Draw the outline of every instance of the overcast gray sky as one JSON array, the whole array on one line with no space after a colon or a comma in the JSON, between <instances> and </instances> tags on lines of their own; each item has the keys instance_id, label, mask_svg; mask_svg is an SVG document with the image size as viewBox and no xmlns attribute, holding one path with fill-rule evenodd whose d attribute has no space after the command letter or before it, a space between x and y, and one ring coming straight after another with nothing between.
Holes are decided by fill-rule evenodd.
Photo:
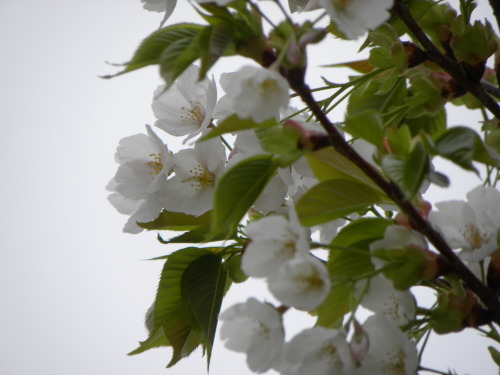
<instances>
[{"instance_id":1,"label":"overcast gray sky","mask_svg":"<svg viewBox=\"0 0 500 375\"><path fill-rule=\"evenodd\" d=\"M0 121L1 127L0 154L3 176L0 187L2 255L0 266L0 375L74 375L205 374L205 363L199 352L172 369L164 369L170 358L170 349L155 350L133 357L126 356L146 334L142 317L153 299L162 263L141 260L165 254L173 250L157 243L154 232L128 236L121 231L126 216L119 215L107 201L104 187L115 172L114 152L120 138L144 131L144 124L154 122L150 105L154 89L161 83L155 68L145 69L110 81L99 79L98 75L116 72L104 61L121 62L127 60L140 41L157 27L161 18L159 14L143 11L139 0L74 1L40 0L0 1L0 30L2 41L0 69ZM441 354L432 360L438 368L451 364L460 372L481 375L493 372L484 341L478 343L469 337L465 340L436 341L436 347L446 345L448 360ZM215 375L249 374L242 355L226 351L219 342L214 351L211 373ZM433 191L434 200L460 198L479 181L463 174L451 179L460 189ZM231 301L244 300L252 288L257 288L261 299L268 295L260 284L256 283L242 289L230 292ZM347 50L342 46L342 55L333 48L328 50L335 62L353 60L355 49ZM464 111L451 114L454 124L470 124L478 122ZM175 12L171 22L186 21L185 4ZM453 344L468 355L457 355ZM303 314L292 315L286 319L302 319ZM228 65L215 70L216 78ZM333 80L343 80L330 71Z\"/></svg>"}]
</instances>

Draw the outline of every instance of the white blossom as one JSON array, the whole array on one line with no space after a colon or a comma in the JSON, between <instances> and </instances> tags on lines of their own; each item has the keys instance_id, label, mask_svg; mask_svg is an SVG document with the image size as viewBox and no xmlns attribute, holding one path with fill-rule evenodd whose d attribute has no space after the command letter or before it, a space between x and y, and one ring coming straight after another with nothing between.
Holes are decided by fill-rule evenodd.
<instances>
[{"instance_id":1,"label":"white blossom","mask_svg":"<svg viewBox=\"0 0 500 375\"><path fill-rule=\"evenodd\" d=\"M156 91L152 106L153 111L157 120L155 125L170 134L176 136L183 136L187 135L186 141L197 135L207 128L212 120L212 115L217 99L217 92L214 80L204 79L198 82L198 77L200 70L197 66L192 65L186 69L173 85L166 92L164 85L159 86Z\"/></svg>"},{"instance_id":2,"label":"white blossom","mask_svg":"<svg viewBox=\"0 0 500 375\"><path fill-rule=\"evenodd\" d=\"M306 254L309 250L306 231L297 223L293 223L279 215L270 215L252 223L248 224L245 230L248 236L251 241L245 250L242 259L242 269L248 275L254 277L269 277L275 274L285 261L292 259L298 253Z\"/></svg>"},{"instance_id":3,"label":"white blossom","mask_svg":"<svg viewBox=\"0 0 500 375\"><path fill-rule=\"evenodd\" d=\"M458 200L441 202L436 204L438 211L431 211L429 215L429 220L433 225L439 229L451 247L459 250L459 256L464 260L468 262L477 262L483 260L499 248L500 228L500 192L494 188L490 187L478 186L467 194L467 202L459 201Z\"/></svg>"},{"instance_id":4,"label":"white blossom","mask_svg":"<svg viewBox=\"0 0 500 375\"><path fill-rule=\"evenodd\" d=\"M174 169L175 175L166 182L162 190L162 205L166 210L198 216L210 210L212 206L214 187L217 179L223 174L226 160L224 147L218 138L214 138L201 142L197 142L193 149L185 149L180 151L174 155Z\"/></svg>"},{"instance_id":5,"label":"white blossom","mask_svg":"<svg viewBox=\"0 0 500 375\"><path fill-rule=\"evenodd\" d=\"M303 331L296 336L285 346L284 355L284 361L278 371L283 375L303 375L307 374L316 375L351 375L354 365L346 339L340 331L319 327L315 327Z\"/></svg>"},{"instance_id":6,"label":"white blossom","mask_svg":"<svg viewBox=\"0 0 500 375\"><path fill-rule=\"evenodd\" d=\"M250 118L256 122L261 122L273 118L279 119L279 114L280 108L284 108L288 105L289 99L289 87L287 81L278 73L270 69L252 66L244 66L236 72L230 73L225 73L221 75L220 83L227 95L221 98L214 112L214 118L224 118L230 113L235 113L242 119Z\"/></svg>"},{"instance_id":7,"label":"white blossom","mask_svg":"<svg viewBox=\"0 0 500 375\"><path fill-rule=\"evenodd\" d=\"M356 369L355 375L415 375L418 367L418 361L416 343L408 338L393 322L384 316L380 315L373 315L367 319L363 325L364 330L368 336L369 347L367 352L360 362L360 367Z\"/></svg>"},{"instance_id":8,"label":"white blossom","mask_svg":"<svg viewBox=\"0 0 500 375\"><path fill-rule=\"evenodd\" d=\"M272 276L268 279L268 286L273 296L285 305L294 307L298 309L307 311L312 310L319 306L325 299L329 292L331 284L328 272L325 266L322 262L310 255L302 256L298 255L283 263L276 274Z\"/></svg>"},{"instance_id":9,"label":"white blossom","mask_svg":"<svg viewBox=\"0 0 500 375\"><path fill-rule=\"evenodd\" d=\"M177 0L140 0L143 4L143 8L149 11L160 12L165 12L164 17L160 25L161 28L171 15L176 7Z\"/></svg>"},{"instance_id":10,"label":"white blossom","mask_svg":"<svg viewBox=\"0 0 500 375\"><path fill-rule=\"evenodd\" d=\"M231 307L220 315L222 326L220 331L222 340L225 340L225 346L229 349L234 351L246 353L247 357L247 363L250 369L255 372L262 373L276 366L281 358L284 341L284 333L281 316L275 308L268 304L259 302L254 298L250 298L244 303L239 303Z\"/></svg>"},{"instance_id":11,"label":"white blossom","mask_svg":"<svg viewBox=\"0 0 500 375\"><path fill-rule=\"evenodd\" d=\"M389 9L392 7L394 0L318 0L319 4L326 10L340 31L343 32L348 39L356 39L364 34L367 30L371 30L377 27L386 21L390 17Z\"/></svg>"},{"instance_id":12,"label":"white blossom","mask_svg":"<svg viewBox=\"0 0 500 375\"><path fill-rule=\"evenodd\" d=\"M391 282L380 274L370 279L358 282L356 286L358 293L364 291L365 293L361 301L362 306L378 314L383 315L394 322L398 326L402 326L415 318L416 310L416 306L414 298L411 292L396 290ZM367 281L369 284L365 291Z\"/></svg>"}]
</instances>

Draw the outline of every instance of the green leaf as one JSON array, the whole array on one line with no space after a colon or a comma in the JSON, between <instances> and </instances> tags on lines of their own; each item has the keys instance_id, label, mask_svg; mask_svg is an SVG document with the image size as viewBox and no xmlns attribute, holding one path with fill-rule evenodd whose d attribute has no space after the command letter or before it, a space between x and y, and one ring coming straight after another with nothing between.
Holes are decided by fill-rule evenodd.
<instances>
[{"instance_id":1,"label":"green leaf","mask_svg":"<svg viewBox=\"0 0 500 375\"><path fill-rule=\"evenodd\" d=\"M182 277L181 286L181 294L185 309L189 312L189 315L193 317L200 328L203 339L203 345L207 352L207 360L209 365L216 328L226 283L227 272L223 269L221 256L212 253L201 257L189 264Z\"/></svg>"},{"instance_id":2,"label":"green leaf","mask_svg":"<svg viewBox=\"0 0 500 375\"><path fill-rule=\"evenodd\" d=\"M324 223L364 209L374 204L386 202L381 193L359 182L339 179L334 179L321 182L314 186L302 196L296 204L296 208L301 224L305 226L312 226Z\"/></svg>"},{"instance_id":3,"label":"green leaf","mask_svg":"<svg viewBox=\"0 0 500 375\"><path fill-rule=\"evenodd\" d=\"M216 184L213 202L213 212L211 232L208 240L217 236L229 236L236 228L240 221L264 189L270 179L276 171L277 165L271 155L258 155L246 159L237 164L224 173Z\"/></svg>"},{"instance_id":4,"label":"green leaf","mask_svg":"<svg viewBox=\"0 0 500 375\"><path fill-rule=\"evenodd\" d=\"M478 173L477 169L473 166L472 161L476 161L496 167L500 167L500 156L492 149L484 144L478 134L470 128L464 127L454 127L444 132L436 141L435 146L437 154L451 161L465 169Z\"/></svg>"},{"instance_id":5,"label":"green leaf","mask_svg":"<svg viewBox=\"0 0 500 375\"><path fill-rule=\"evenodd\" d=\"M378 147L380 146L384 137L382 118L379 111L368 109L365 111L359 112L346 118L345 130L355 137L362 138Z\"/></svg>"},{"instance_id":6,"label":"green leaf","mask_svg":"<svg viewBox=\"0 0 500 375\"><path fill-rule=\"evenodd\" d=\"M149 230L161 230L182 231L191 230L200 226L201 225L210 223L212 213L208 212L197 217L195 216L182 213L166 211L165 210L161 212L158 218L153 221L146 223L136 223L142 228Z\"/></svg>"},{"instance_id":7,"label":"green leaf","mask_svg":"<svg viewBox=\"0 0 500 375\"><path fill-rule=\"evenodd\" d=\"M347 226L343 227L337 235L332 239L327 267L332 280L352 280L373 271L373 266L371 260L371 254L369 250L369 244L378 239L383 238L385 230L393 221L380 218L362 218L348 224Z\"/></svg>"},{"instance_id":8,"label":"green leaf","mask_svg":"<svg viewBox=\"0 0 500 375\"><path fill-rule=\"evenodd\" d=\"M155 348L169 346L170 344L164 333L163 328L159 328L161 329L156 330L154 334L150 336L147 340L140 342L140 346L126 355L130 356L142 353L150 349Z\"/></svg>"},{"instance_id":9,"label":"green leaf","mask_svg":"<svg viewBox=\"0 0 500 375\"><path fill-rule=\"evenodd\" d=\"M298 142L300 137L300 133L294 129L281 126L277 126L275 127L264 127L258 128L255 132L259 140L261 147L268 152L277 155L277 161L280 167L285 167L290 165L300 158L304 154L298 147Z\"/></svg>"},{"instance_id":10,"label":"green leaf","mask_svg":"<svg viewBox=\"0 0 500 375\"><path fill-rule=\"evenodd\" d=\"M417 193L429 169L429 161L428 156L422 143L418 141L412 151L408 156L402 156L390 154L384 156L381 163L384 173L388 176L398 185L405 195L406 199L412 199Z\"/></svg>"},{"instance_id":11,"label":"green leaf","mask_svg":"<svg viewBox=\"0 0 500 375\"><path fill-rule=\"evenodd\" d=\"M193 331L193 326L187 316L181 297L181 281L185 271L191 263L208 254L213 254L210 249L191 247L176 251L169 256L162 271L155 301L154 306L152 322L148 323L151 327L150 334L151 338L157 335L158 330L162 329L168 341L173 348L173 356L168 366L171 366L194 350L200 343Z\"/></svg>"},{"instance_id":12,"label":"green leaf","mask_svg":"<svg viewBox=\"0 0 500 375\"><path fill-rule=\"evenodd\" d=\"M161 29L153 33L143 40L130 61L125 64L125 69L117 74L103 77L104 78L111 78L143 67L160 63L160 59L165 49L169 47L177 41L195 37L203 28L203 26L189 23L182 23L169 26Z\"/></svg>"},{"instance_id":13,"label":"green leaf","mask_svg":"<svg viewBox=\"0 0 500 375\"><path fill-rule=\"evenodd\" d=\"M184 35L171 43L164 49L160 57L160 74L167 84L167 87L173 83L177 77L197 59L202 56L203 47L206 47L206 41L211 32L211 27L209 26L200 30L196 33L191 33Z\"/></svg>"},{"instance_id":14,"label":"green leaf","mask_svg":"<svg viewBox=\"0 0 500 375\"><path fill-rule=\"evenodd\" d=\"M362 183L375 189L379 188L352 162L343 156L332 148L325 148L318 151L307 153L305 156L312 171L316 178L320 181L324 181L334 179L339 179L350 180Z\"/></svg>"},{"instance_id":15,"label":"green leaf","mask_svg":"<svg viewBox=\"0 0 500 375\"><path fill-rule=\"evenodd\" d=\"M207 223L173 238L165 240L160 241L164 244L175 243L200 243L205 242L208 235L210 233L211 225L210 223ZM224 236L217 236L209 240L211 241L221 241L227 238ZM234 231L229 237L234 237L235 233Z\"/></svg>"},{"instance_id":16,"label":"green leaf","mask_svg":"<svg viewBox=\"0 0 500 375\"><path fill-rule=\"evenodd\" d=\"M250 119L241 119L235 114L225 119L221 122L206 135L200 139L201 141L209 139L223 134L235 132L255 128L272 126L277 124L276 120L274 119L267 120L261 123L258 123L249 118Z\"/></svg>"},{"instance_id":17,"label":"green leaf","mask_svg":"<svg viewBox=\"0 0 500 375\"><path fill-rule=\"evenodd\" d=\"M333 284L329 294L325 300L317 309L317 313L318 317L317 321L317 325L325 327L332 327L339 323L342 318L347 313L355 306L355 301L353 296L354 286L351 282L339 282Z\"/></svg>"},{"instance_id":18,"label":"green leaf","mask_svg":"<svg viewBox=\"0 0 500 375\"><path fill-rule=\"evenodd\" d=\"M492 358L496 365L500 366L500 353L496 348L492 346L488 346L488 349Z\"/></svg>"},{"instance_id":19,"label":"green leaf","mask_svg":"<svg viewBox=\"0 0 500 375\"><path fill-rule=\"evenodd\" d=\"M208 28L209 32L204 34L201 46L202 48L201 58L200 79L203 79L208 71L225 52L231 44L234 36L234 29L231 23L225 22L219 22Z\"/></svg>"}]
</instances>

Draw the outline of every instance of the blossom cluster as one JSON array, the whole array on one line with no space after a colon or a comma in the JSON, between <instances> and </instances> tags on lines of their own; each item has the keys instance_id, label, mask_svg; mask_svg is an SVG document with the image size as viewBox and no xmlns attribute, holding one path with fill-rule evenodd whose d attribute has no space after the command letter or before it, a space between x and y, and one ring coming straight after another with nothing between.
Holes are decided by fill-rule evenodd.
<instances>
[{"instance_id":1,"label":"blossom cluster","mask_svg":"<svg viewBox=\"0 0 500 375\"><path fill-rule=\"evenodd\" d=\"M368 75L353 79L342 87L325 80L325 89L343 87L317 108L294 109L290 100L295 75L306 74L300 57L305 45L322 33L306 24L303 30L278 26L266 44L252 34L236 47L272 54L271 63L263 63L263 56L253 58L259 65L245 65L218 78L207 77L206 55L201 53L201 66L192 64L154 91L152 110L156 119L154 126L146 125L146 132L121 139L115 155L119 168L107 186L110 203L121 213L128 216L123 232L137 234L167 213L189 220L189 231L177 237L180 243L225 242L212 248L188 248L177 251L173 267L168 259L159 285L180 298L170 312L156 300L147 315L149 337L142 350L170 343L177 361L201 344L210 355L215 326L211 319L219 314L223 296L231 284L250 277L264 280L277 305L252 298L232 306L220 314L222 338L229 349L246 354L248 367L258 374L272 369L283 375L315 374L394 375L416 375L421 357L416 345L426 332L448 333L492 322L491 312L466 281L472 279L496 295L500 289L500 192L490 183L473 188L465 201L445 201L432 205L423 198L431 182L446 185L445 176L433 170L432 155L444 156L468 170L474 170L471 161L485 161L491 175L500 157L464 128L451 142L449 133L426 134L421 128L409 129L423 116L422 124L437 123L439 117L415 88L426 69L404 73L413 63L392 26L367 40L373 44ZM289 0L290 12L321 10L332 19L331 32L343 38L356 39L387 21L395 0ZM244 187L232 201L244 200L242 212L226 220L216 200L221 190L230 195L228 180L245 178L232 172L261 156L273 166L254 188L256 195L246 200ZM330 102L359 79L359 85L354 87L354 106L364 107L348 113L345 122L328 127L315 121L320 110L327 118ZM286 312L292 308L318 316L317 325L288 338L284 321ZM189 24L179 35L176 28L163 35L171 43L161 54L175 46L174 37L185 33L183 42L222 37L216 34L212 24L204 28ZM174 343L158 315L170 320L170 313L199 320L190 326L183 341ZM216 18L222 14L221 29L234 26L226 15L250 17L244 5L233 13L223 13L232 0L199 1ZM164 13L164 23L174 11L176 0L141 0L145 9ZM436 293L434 306L428 308L415 299L415 288L431 287ZM480 150L467 161L462 149L449 144L467 137ZM210 296L210 315L206 318L201 296L192 290L215 280L215 284L205 290ZM199 277L198 262L204 255L218 267L208 278ZM174 152L162 139L166 136L181 138L181 149ZM332 132L351 149L352 154L339 152ZM383 97L382 115L371 107L373 97ZM395 81L405 83L415 84L400 95ZM461 264L470 275L461 281L455 264ZM196 220L210 216L210 229ZM413 209L427 227L418 227ZM400 104L386 104L399 95ZM279 39L287 33L288 40L282 46ZM346 154L360 157L355 163Z\"/></svg>"}]
</instances>

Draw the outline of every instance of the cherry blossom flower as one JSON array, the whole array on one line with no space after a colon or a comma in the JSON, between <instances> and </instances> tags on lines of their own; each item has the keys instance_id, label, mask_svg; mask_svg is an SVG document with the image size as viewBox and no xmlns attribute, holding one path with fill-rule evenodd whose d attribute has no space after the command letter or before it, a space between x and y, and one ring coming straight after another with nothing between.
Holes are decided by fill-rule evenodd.
<instances>
[{"instance_id":1,"label":"cherry blossom flower","mask_svg":"<svg viewBox=\"0 0 500 375\"><path fill-rule=\"evenodd\" d=\"M143 8L149 11L160 12L165 12L164 17L160 25L161 28L165 22L166 22L173 12L176 6L177 0L140 0L143 4Z\"/></svg>"},{"instance_id":2,"label":"cherry blossom flower","mask_svg":"<svg viewBox=\"0 0 500 375\"><path fill-rule=\"evenodd\" d=\"M279 114L280 108L284 108L288 105L289 99L289 87L287 81L278 73L270 69L253 66L243 66L239 71L231 73L225 73L221 75L220 83L222 87L227 94L219 100L214 113L214 118L223 118L231 113L235 113L242 119L250 118L256 122L261 122L273 118L279 119Z\"/></svg>"},{"instance_id":3,"label":"cherry blossom flower","mask_svg":"<svg viewBox=\"0 0 500 375\"><path fill-rule=\"evenodd\" d=\"M477 262L483 260L495 251L500 248L499 242L500 234L500 192L494 188L490 187L478 186L467 194L467 202L459 201L458 200L441 202L436 204L438 211L431 211L429 214L429 220L433 225L439 229L451 247L459 250L458 255L464 260L468 262Z\"/></svg>"},{"instance_id":4,"label":"cherry blossom flower","mask_svg":"<svg viewBox=\"0 0 500 375\"><path fill-rule=\"evenodd\" d=\"M284 361L278 371L283 375L300 375L304 374L325 375L350 375L354 367L354 362L351 356L349 348L345 338L341 332L337 330L327 329L320 327L316 327L302 331L296 336L285 346L284 355Z\"/></svg>"},{"instance_id":5,"label":"cherry blossom flower","mask_svg":"<svg viewBox=\"0 0 500 375\"><path fill-rule=\"evenodd\" d=\"M386 21L390 17L389 9L392 7L394 0L318 0L319 4L326 10L340 31L349 39L356 39L364 34L367 30L371 30L377 27Z\"/></svg>"},{"instance_id":6,"label":"cherry blossom flower","mask_svg":"<svg viewBox=\"0 0 500 375\"><path fill-rule=\"evenodd\" d=\"M198 78L200 69L196 65L191 65L166 92L164 85L159 86L156 91L152 106L153 111L157 120L155 125L170 134L176 136L187 136L184 142L192 138L200 133L208 127L212 120L212 115L217 99L217 93L214 80L204 79L198 82Z\"/></svg>"},{"instance_id":7,"label":"cherry blossom flower","mask_svg":"<svg viewBox=\"0 0 500 375\"><path fill-rule=\"evenodd\" d=\"M217 178L221 176L224 171L226 159L224 146L216 137L202 142L197 142L193 149L185 149L180 151L174 155L174 169L175 175L164 184L162 191L162 205L166 210L198 216L210 210L212 206L214 188Z\"/></svg>"},{"instance_id":8,"label":"cherry blossom flower","mask_svg":"<svg viewBox=\"0 0 500 375\"><path fill-rule=\"evenodd\" d=\"M310 255L302 256L299 255L283 263L276 273L268 279L268 285L271 292L279 301L288 306L292 306L298 309L307 311L312 310L321 304L329 293L331 284L328 272L325 266L322 262Z\"/></svg>"},{"instance_id":9,"label":"cherry blossom flower","mask_svg":"<svg viewBox=\"0 0 500 375\"><path fill-rule=\"evenodd\" d=\"M138 134L124 138L120 142L115 155L115 159L120 165L115 176L106 187L111 193L108 198L111 204L121 213L130 216L124 228L124 232L137 234L142 231L136 222L147 222L155 219L161 211L161 191L173 166L173 161L167 147L153 131L150 126L146 126L148 135Z\"/></svg>"},{"instance_id":10,"label":"cherry blossom flower","mask_svg":"<svg viewBox=\"0 0 500 375\"><path fill-rule=\"evenodd\" d=\"M367 353L360 361L360 367L356 369L354 375L415 375L418 367L418 361L416 343L408 338L393 322L384 316L380 315L373 315L367 319L363 325L363 329L367 333L369 345Z\"/></svg>"},{"instance_id":11,"label":"cherry blossom flower","mask_svg":"<svg viewBox=\"0 0 500 375\"><path fill-rule=\"evenodd\" d=\"M271 215L249 224L246 228L246 233L251 240L244 253L242 259L242 269L248 275L254 277L269 277L275 274L285 261L292 259L298 253L307 254L309 249L306 230L297 223L290 222L282 216L278 215Z\"/></svg>"},{"instance_id":12,"label":"cherry blossom flower","mask_svg":"<svg viewBox=\"0 0 500 375\"><path fill-rule=\"evenodd\" d=\"M225 346L229 349L234 351L246 353L247 357L247 364L252 371L260 373L264 372L272 368L278 364L281 358L284 341L284 332L281 316L275 308L268 304L259 302L254 298L250 298L244 303L239 303L231 307L221 314L220 318L223 323L220 331L222 340L225 340Z\"/></svg>"},{"instance_id":13,"label":"cherry blossom flower","mask_svg":"<svg viewBox=\"0 0 500 375\"><path fill-rule=\"evenodd\" d=\"M416 304L412 292L396 290L391 282L383 276L379 274L368 281L369 285L361 301L362 306L378 314L383 315L394 322L398 326L402 326L415 318L416 310ZM359 281L356 286L359 291L364 288L366 281Z\"/></svg>"}]
</instances>

